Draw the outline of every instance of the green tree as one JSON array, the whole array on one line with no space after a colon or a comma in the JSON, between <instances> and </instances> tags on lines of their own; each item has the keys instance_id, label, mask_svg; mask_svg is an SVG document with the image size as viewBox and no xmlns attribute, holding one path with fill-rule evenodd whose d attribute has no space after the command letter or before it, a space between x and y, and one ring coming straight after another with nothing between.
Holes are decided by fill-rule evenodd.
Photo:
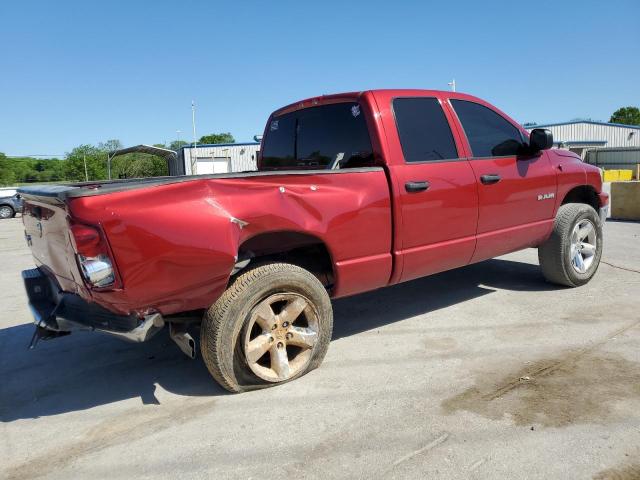
<instances>
[{"instance_id":1,"label":"green tree","mask_svg":"<svg viewBox=\"0 0 640 480\"><path fill-rule=\"evenodd\" d=\"M65 180L64 170L65 161L57 159L37 159L28 157L24 158L10 158L0 153L0 185L13 185L21 183L47 182Z\"/></svg>"},{"instance_id":2,"label":"green tree","mask_svg":"<svg viewBox=\"0 0 640 480\"><path fill-rule=\"evenodd\" d=\"M153 155L137 152L127 154L115 157L112 162L112 178L138 178L145 177L164 176L168 175L168 165L164 158ZM166 148L165 144L154 144L155 147Z\"/></svg>"},{"instance_id":3,"label":"green tree","mask_svg":"<svg viewBox=\"0 0 640 480\"><path fill-rule=\"evenodd\" d=\"M29 158L15 158L10 160L12 160L12 164L13 170L15 174L15 180L17 183L30 182L36 182L36 174L33 167L33 160Z\"/></svg>"},{"instance_id":4,"label":"green tree","mask_svg":"<svg viewBox=\"0 0 640 480\"><path fill-rule=\"evenodd\" d=\"M168 168L166 160L160 157L143 153L134 152L125 155L114 157L112 164L112 178L135 178L161 176L168 175Z\"/></svg>"},{"instance_id":5,"label":"green tree","mask_svg":"<svg viewBox=\"0 0 640 480\"><path fill-rule=\"evenodd\" d=\"M115 139L111 139L104 142L100 142L97 147L98 149L108 153L112 151L118 150L122 148L123 146L120 140Z\"/></svg>"},{"instance_id":6,"label":"green tree","mask_svg":"<svg viewBox=\"0 0 640 480\"><path fill-rule=\"evenodd\" d=\"M615 111L612 115L609 121L612 123L617 123L629 125L640 125L640 108L632 106L622 107Z\"/></svg>"},{"instance_id":7,"label":"green tree","mask_svg":"<svg viewBox=\"0 0 640 480\"><path fill-rule=\"evenodd\" d=\"M102 180L107 178L107 168L106 164L107 158L105 151L92 145L84 144L75 148L70 152L66 154L65 176L68 180L79 181L85 181L87 176L89 180ZM86 160L86 177L85 175L85 158Z\"/></svg>"},{"instance_id":8,"label":"green tree","mask_svg":"<svg viewBox=\"0 0 640 480\"><path fill-rule=\"evenodd\" d=\"M223 133L217 133L219 134L214 133L207 135L202 136L197 143L207 144L228 143L235 143L235 138L228 132Z\"/></svg>"},{"instance_id":9,"label":"green tree","mask_svg":"<svg viewBox=\"0 0 640 480\"><path fill-rule=\"evenodd\" d=\"M66 180L65 172L66 160L52 159L48 161L47 167L47 172L49 175L48 181L62 181Z\"/></svg>"},{"instance_id":10,"label":"green tree","mask_svg":"<svg viewBox=\"0 0 640 480\"><path fill-rule=\"evenodd\" d=\"M188 143L188 142L181 140L175 140L171 142L169 146L169 149L176 151L177 151L182 147L189 144Z\"/></svg>"},{"instance_id":11,"label":"green tree","mask_svg":"<svg viewBox=\"0 0 640 480\"><path fill-rule=\"evenodd\" d=\"M0 185L5 186L9 186L14 184L16 180L14 171L11 164L11 160L6 157L5 154L0 152Z\"/></svg>"}]
</instances>

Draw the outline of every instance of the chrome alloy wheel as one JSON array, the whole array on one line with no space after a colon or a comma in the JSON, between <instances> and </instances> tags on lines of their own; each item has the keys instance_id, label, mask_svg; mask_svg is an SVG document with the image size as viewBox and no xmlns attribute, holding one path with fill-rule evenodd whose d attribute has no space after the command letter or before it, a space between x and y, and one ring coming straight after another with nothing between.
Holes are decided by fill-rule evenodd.
<instances>
[{"instance_id":1,"label":"chrome alloy wheel","mask_svg":"<svg viewBox=\"0 0 640 480\"><path fill-rule=\"evenodd\" d=\"M318 338L319 326L318 315L310 302L301 295L293 293L283 293L269 296L256 305L251 312L244 339L244 353L248 364L253 373L262 379L272 382L279 382L294 376L305 369L310 361L313 348Z\"/></svg>"},{"instance_id":2,"label":"chrome alloy wheel","mask_svg":"<svg viewBox=\"0 0 640 480\"><path fill-rule=\"evenodd\" d=\"M582 274L586 273L593 263L597 249L597 238L596 229L592 222L587 219L583 219L574 226L571 236L570 256L572 265L576 272Z\"/></svg>"}]
</instances>

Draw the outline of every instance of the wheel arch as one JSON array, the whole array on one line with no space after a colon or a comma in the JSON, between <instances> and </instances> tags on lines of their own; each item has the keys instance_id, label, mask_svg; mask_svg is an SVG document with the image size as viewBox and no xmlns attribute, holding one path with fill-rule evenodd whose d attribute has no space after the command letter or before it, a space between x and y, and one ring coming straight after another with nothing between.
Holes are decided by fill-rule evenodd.
<instances>
[{"instance_id":1,"label":"wheel arch","mask_svg":"<svg viewBox=\"0 0 640 480\"><path fill-rule=\"evenodd\" d=\"M590 185L581 185L575 187L568 191L562 200L560 206L569 203L581 203L589 205L594 208L595 211L598 212L600 205L598 193L594 187Z\"/></svg>"},{"instance_id":2,"label":"wheel arch","mask_svg":"<svg viewBox=\"0 0 640 480\"><path fill-rule=\"evenodd\" d=\"M322 239L309 233L290 230L281 230L260 233L245 240L238 246L238 262L240 263L246 260L250 260L249 264L254 264L258 262L275 261L290 263L306 269L315 275L327 289L331 289L335 283L335 266L330 249Z\"/></svg>"}]
</instances>

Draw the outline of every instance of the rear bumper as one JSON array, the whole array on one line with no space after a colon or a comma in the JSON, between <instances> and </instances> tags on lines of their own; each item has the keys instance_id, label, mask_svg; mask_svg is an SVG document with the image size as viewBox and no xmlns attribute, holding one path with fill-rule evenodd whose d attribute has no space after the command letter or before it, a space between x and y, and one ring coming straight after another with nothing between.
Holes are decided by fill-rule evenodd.
<instances>
[{"instance_id":1,"label":"rear bumper","mask_svg":"<svg viewBox=\"0 0 640 480\"><path fill-rule=\"evenodd\" d=\"M29 301L29 307L33 315L36 326L52 332L64 333L79 330L93 330L113 335L132 342L143 342L149 339L164 326L163 316L157 313L140 318L134 315L125 316L115 314L94 303L87 302L78 295L66 292L62 292L54 281L39 269L23 270L22 276Z\"/></svg>"}]
</instances>

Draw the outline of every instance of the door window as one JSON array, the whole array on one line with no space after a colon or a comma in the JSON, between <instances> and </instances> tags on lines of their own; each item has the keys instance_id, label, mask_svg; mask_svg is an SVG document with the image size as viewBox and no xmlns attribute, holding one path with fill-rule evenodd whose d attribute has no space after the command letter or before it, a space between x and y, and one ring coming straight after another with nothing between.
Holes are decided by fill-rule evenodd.
<instances>
[{"instance_id":1,"label":"door window","mask_svg":"<svg viewBox=\"0 0 640 480\"><path fill-rule=\"evenodd\" d=\"M461 100L450 100L465 132L474 157L514 156L520 151L523 144L521 133L516 127L500 115L485 106L472 102Z\"/></svg>"},{"instance_id":2,"label":"door window","mask_svg":"<svg viewBox=\"0 0 640 480\"><path fill-rule=\"evenodd\" d=\"M435 161L449 159L457 159L458 155L451 129L440 104L436 98L395 98L392 103L398 132L404 157L406 162L412 162Z\"/></svg>"}]
</instances>

